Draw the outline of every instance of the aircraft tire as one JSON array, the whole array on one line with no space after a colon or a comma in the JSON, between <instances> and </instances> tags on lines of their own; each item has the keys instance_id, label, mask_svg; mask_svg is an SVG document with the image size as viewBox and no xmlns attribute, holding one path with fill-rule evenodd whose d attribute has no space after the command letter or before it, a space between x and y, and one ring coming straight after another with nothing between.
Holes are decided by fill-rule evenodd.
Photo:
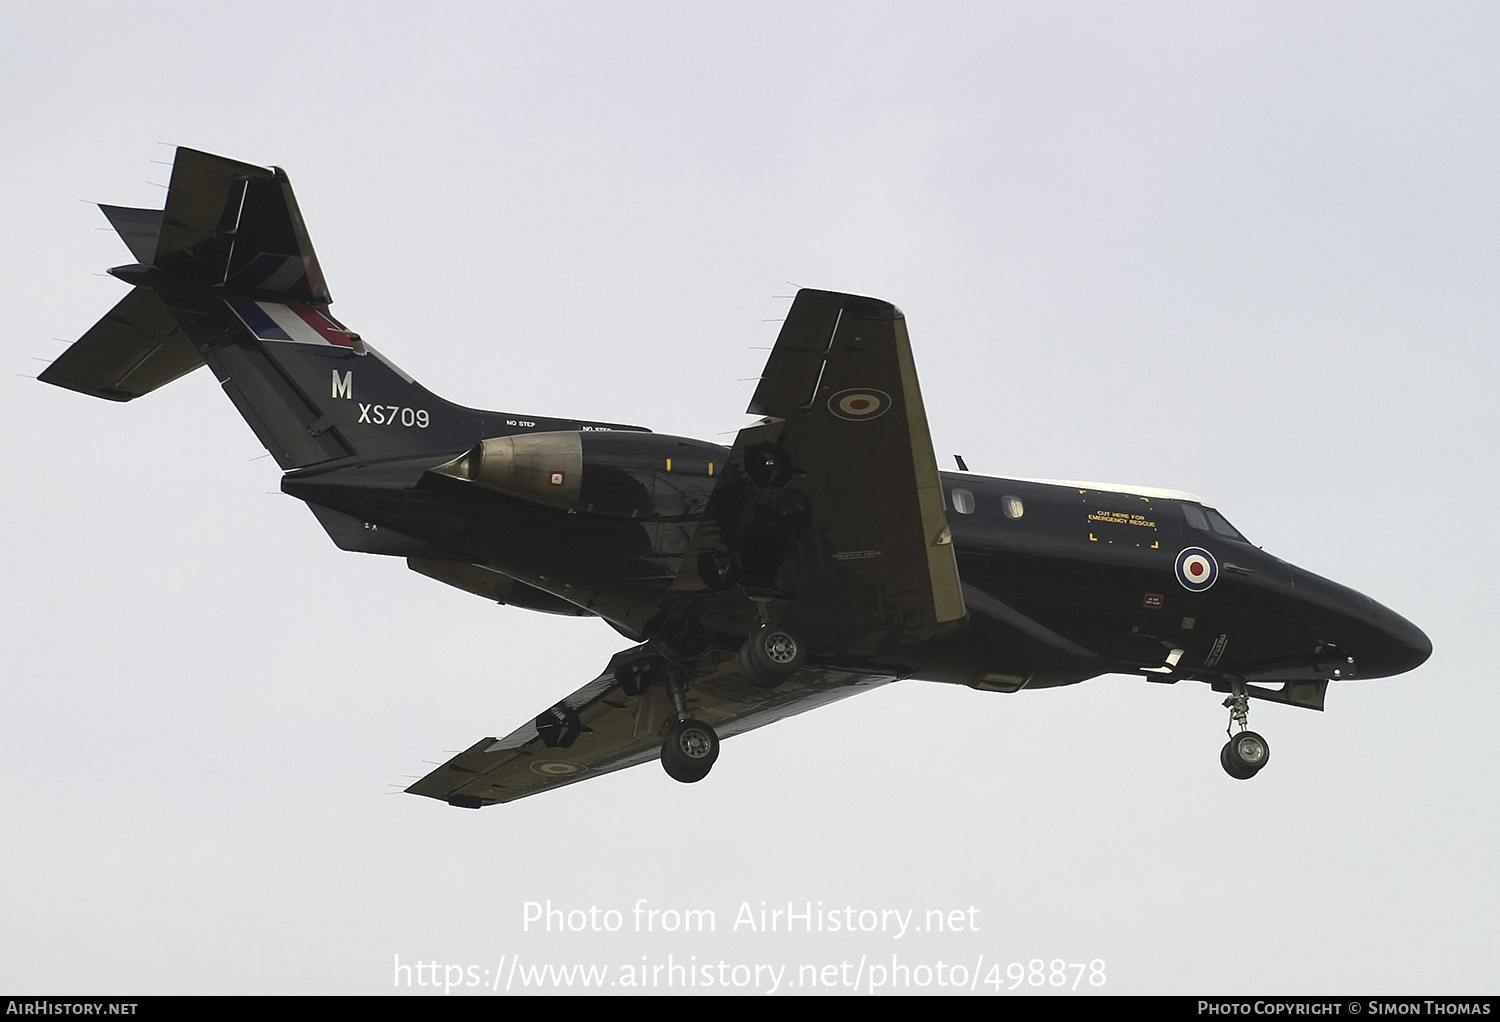
<instances>
[{"instance_id":1,"label":"aircraft tire","mask_svg":"<svg viewBox=\"0 0 1500 1022\"><path fill-rule=\"evenodd\" d=\"M1238 780L1246 780L1253 776L1253 772L1246 772L1234 764L1230 757L1230 743L1226 742L1221 749L1220 762L1225 772L1231 777Z\"/></svg>"},{"instance_id":2,"label":"aircraft tire","mask_svg":"<svg viewBox=\"0 0 1500 1022\"><path fill-rule=\"evenodd\" d=\"M1221 764L1229 775L1237 779L1248 779L1258 773L1269 760L1269 744L1258 734L1251 731L1244 731L1230 738L1221 751Z\"/></svg>"},{"instance_id":3,"label":"aircraft tire","mask_svg":"<svg viewBox=\"0 0 1500 1022\"><path fill-rule=\"evenodd\" d=\"M707 776L718 756L720 745L718 736L709 724L693 719L675 721L668 729L661 751L661 763L668 775L681 783L695 783Z\"/></svg>"},{"instance_id":4,"label":"aircraft tire","mask_svg":"<svg viewBox=\"0 0 1500 1022\"><path fill-rule=\"evenodd\" d=\"M805 661L805 646L793 631L778 625L762 625L742 644L738 657L738 664L741 674L757 687L768 689L776 687L797 671Z\"/></svg>"}]
</instances>

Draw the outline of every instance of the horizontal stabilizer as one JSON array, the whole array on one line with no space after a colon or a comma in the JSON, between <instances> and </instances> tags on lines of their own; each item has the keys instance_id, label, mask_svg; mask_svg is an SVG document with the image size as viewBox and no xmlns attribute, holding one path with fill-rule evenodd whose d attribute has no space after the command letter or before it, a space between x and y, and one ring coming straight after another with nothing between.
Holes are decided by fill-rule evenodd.
<instances>
[{"instance_id":1,"label":"horizontal stabilizer","mask_svg":"<svg viewBox=\"0 0 1500 1022\"><path fill-rule=\"evenodd\" d=\"M227 293L273 295L316 302L331 300L286 173L277 168L265 168L179 147L153 257L142 261L187 284L223 288Z\"/></svg>"},{"instance_id":2,"label":"horizontal stabilizer","mask_svg":"<svg viewBox=\"0 0 1500 1022\"><path fill-rule=\"evenodd\" d=\"M148 265L153 262L158 245L164 210L141 209L108 205L100 203L99 207L140 264Z\"/></svg>"},{"instance_id":3,"label":"horizontal stabilizer","mask_svg":"<svg viewBox=\"0 0 1500 1022\"><path fill-rule=\"evenodd\" d=\"M125 402L153 391L204 364L198 352L154 290L136 287L38 377L41 381L90 395Z\"/></svg>"}]
</instances>

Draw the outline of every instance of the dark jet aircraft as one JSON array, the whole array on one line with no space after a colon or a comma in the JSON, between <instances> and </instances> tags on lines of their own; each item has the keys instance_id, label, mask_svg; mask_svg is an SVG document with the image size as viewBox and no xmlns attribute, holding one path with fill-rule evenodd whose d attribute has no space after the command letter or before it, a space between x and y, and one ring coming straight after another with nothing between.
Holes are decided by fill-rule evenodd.
<instances>
[{"instance_id":1,"label":"dark jet aircraft","mask_svg":"<svg viewBox=\"0 0 1500 1022\"><path fill-rule=\"evenodd\" d=\"M404 557L412 570L487 599L547 613L602 618L632 642L594 679L502 738L485 737L407 789L466 809L504 802L656 758L680 782L705 778L723 739L894 680L917 678L1003 693L1065 685L1116 672L1162 683L1197 681L1224 695L1231 719L1220 763L1233 778L1248 779L1268 763L1268 743L1247 727L1251 697L1320 710L1330 680L1398 675L1426 661L1432 646L1419 628L1367 597L1260 551L1214 509L1188 493L1140 487L985 477L938 471L902 312L883 300L806 289L797 293L748 409L762 418L739 432L731 448L615 424L469 409L434 396L329 313L330 294L285 173L179 148L164 211L101 206L138 261L109 271L134 289L39 377L45 382L114 401L135 399L205 364L284 471L282 490L303 500L341 549Z\"/></svg>"}]
</instances>

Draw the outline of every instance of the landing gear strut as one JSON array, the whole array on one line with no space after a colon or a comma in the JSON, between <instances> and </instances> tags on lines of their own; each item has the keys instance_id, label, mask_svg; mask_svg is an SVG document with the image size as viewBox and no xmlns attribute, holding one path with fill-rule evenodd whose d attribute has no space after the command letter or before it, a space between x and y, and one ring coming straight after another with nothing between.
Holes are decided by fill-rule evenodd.
<instances>
[{"instance_id":1,"label":"landing gear strut","mask_svg":"<svg viewBox=\"0 0 1500 1022\"><path fill-rule=\"evenodd\" d=\"M1248 730L1248 699L1242 683L1235 682L1231 695L1222 704L1230 710L1231 722L1227 730L1231 737L1221 750L1220 761L1225 772L1235 779L1246 780L1256 775L1269 761L1269 747L1264 738L1255 732ZM1239 730L1237 734L1234 729L1237 725Z\"/></svg>"},{"instance_id":2,"label":"landing gear strut","mask_svg":"<svg viewBox=\"0 0 1500 1022\"><path fill-rule=\"evenodd\" d=\"M686 679L681 671L674 671L668 682L676 718L666 729L660 757L663 768L670 777L682 783L693 783L701 780L707 776L719 754L720 740L710 724L689 717L686 700Z\"/></svg>"},{"instance_id":3,"label":"landing gear strut","mask_svg":"<svg viewBox=\"0 0 1500 1022\"><path fill-rule=\"evenodd\" d=\"M660 759L665 772L679 782L694 783L707 776L719 754L720 740L711 725L690 716L686 697L688 670L680 664L677 669L666 671L675 718L666 729ZM782 626L766 623L758 627L742 645L738 654L738 668L742 676L759 688L775 688L799 670L805 661L806 647L796 633ZM628 695L637 695L644 691L656 673L649 663L623 667L618 673L619 686Z\"/></svg>"}]
</instances>

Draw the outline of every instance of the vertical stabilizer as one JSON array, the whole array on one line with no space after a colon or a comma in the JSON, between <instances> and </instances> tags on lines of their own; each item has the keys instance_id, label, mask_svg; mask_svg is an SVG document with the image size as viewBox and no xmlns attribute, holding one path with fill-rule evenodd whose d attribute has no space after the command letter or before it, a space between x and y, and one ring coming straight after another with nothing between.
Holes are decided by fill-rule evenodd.
<instances>
[{"instance_id":1,"label":"vertical stabilizer","mask_svg":"<svg viewBox=\"0 0 1500 1022\"><path fill-rule=\"evenodd\" d=\"M479 410L457 405L432 394L331 315L331 298L286 173L179 147L163 211L104 205L100 207L139 263L112 268L111 274L136 286L123 300L39 376L41 381L117 402L139 397L206 363L259 439L284 469L303 468L353 457L374 460L433 455L443 461L489 437L524 431L638 428Z\"/></svg>"}]
</instances>

